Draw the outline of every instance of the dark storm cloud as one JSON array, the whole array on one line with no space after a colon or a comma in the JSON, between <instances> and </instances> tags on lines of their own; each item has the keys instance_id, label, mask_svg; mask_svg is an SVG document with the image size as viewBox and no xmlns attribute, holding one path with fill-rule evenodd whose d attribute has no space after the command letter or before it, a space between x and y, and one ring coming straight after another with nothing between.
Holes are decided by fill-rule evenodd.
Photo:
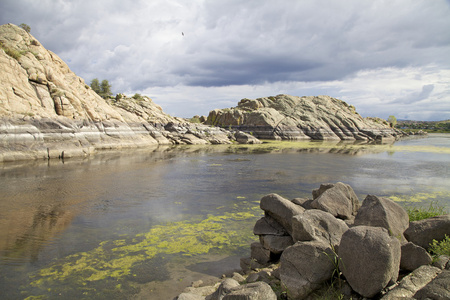
<instances>
[{"instance_id":1,"label":"dark storm cloud","mask_svg":"<svg viewBox=\"0 0 450 300\"><path fill-rule=\"evenodd\" d=\"M169 91L174 88L180 98L183 94L179 89L184 86L191 94L195 86L209 92L203 99L221 98L222 87L230 86L239 91L254 89L291 93L317 89L317 94L330 91L349 90L348 82L356 81L361 74L371 74L371 78L364 78L364 83L386 89L385 80L375 77L390 70L401 76L390 80L403 83L389 86L387 96L378 103L414 101L415 97L444 97L449 84L448 80L442 80L450 68L450 17L450 3L442 0L392 1L371 1L349 0L344 2L324 0L297 1L227 0L192 1L172 0L135 1L111 0L44 0L40 1L22 0L3 0L0 4L0 23L26 23L31 26L31 33L47 48L55 52L68 63L71 69L88 82L93 78L108 79L112 84L114 92L133 92L154 89ZM433 75L409 82L409 72L430 69ZM354 87L349 100L363 101L365 86ZM435 89L426 88L421 92L413 91L419 86L433 85ZM415 86L405 86L404 81Z\"/></svg>"}]
</instances>

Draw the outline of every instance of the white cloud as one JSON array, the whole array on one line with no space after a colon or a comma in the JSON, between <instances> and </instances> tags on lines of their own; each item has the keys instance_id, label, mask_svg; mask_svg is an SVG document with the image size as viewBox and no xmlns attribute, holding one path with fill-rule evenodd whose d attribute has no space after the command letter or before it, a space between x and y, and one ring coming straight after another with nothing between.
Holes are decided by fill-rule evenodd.
<instances>
[{"instance_id":1,"label":"white cloud","mask_svg":"<svg viewBox=\"0 0 450 300\"><path fill-rule=\"evenodd\" d=\"M386 116L390 114L419 118L449 118L449 77L444 77L450 69L450 36L447 31L450 26L450 5L446 0L427 1L365 1L349 0L344 3L326 0L313 1L199 0L194 1L172 0L133 1L105 0L53 1L3 0L0 11L0 22L26 23L31 26L32 32L46 47L60 55L78 75L89 81L95 77L110 80L114 92L147 93L169 113L181 116L207 113L211 108L237 105L238 99L286 93L295 95L324 94L342 98L352 104L364 115Z\"/></svg>"}]
</instances>

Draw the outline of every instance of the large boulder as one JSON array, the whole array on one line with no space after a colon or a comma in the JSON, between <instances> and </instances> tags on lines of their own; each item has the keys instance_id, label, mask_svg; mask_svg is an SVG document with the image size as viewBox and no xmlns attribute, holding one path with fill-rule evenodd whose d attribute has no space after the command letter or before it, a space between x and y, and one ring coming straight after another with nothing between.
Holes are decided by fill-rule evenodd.
<instances>
[{"instance_id":1,"label":"large boulder","mask_svg":"<svg viewBox=\"0 0 450 300\"><path fill-rule=\"evenodd\" d=\"M359 200L352 188L347 184L341 183L343 182L339 182L335 184L323 184L317 189L313 191L313 201L311 204L311 208L319 209L330 213L334 216L343 219L349 219L356 214L360 206Z\"/></svg>"},{"instance_id":2,"label":"large boulder","mask_svg":"<svg viewBox=\"0 0 450 300\"><path fill-rule=\"evenodd\" d=\"M260 237L260 241L264 248L268 249L271 253L277 254L281 254L286 248L294 244L291 236L287 236L267 235L263 235L261 236Z\"/></svg>"},{"instance_id":3,"label":"large boulder","mask_svg":"<svg viewBox=\"0 0 450 300\"><path fill-rule=\"evenodd\" d=\"M428 250L430 244L434 240L441 241L444 239L446 234L450 236L450 215L444 215L422 220L410 222L409 226L404 233L407 240Z\"/></svg>"},{"instance_id":4,"label":"large boulder","mask_svg":"<svg viewBox=\"0 0 450 300\"><path fill-rule=\"evenodd\" d=\"M348 230L348 227L344 221L336 218L330 213L315 209L307 210L303 213L295 216L292 219L292 230L293 228L292 237L294 242L301 241L305 241L320 240L334 247L338 246L343 233Z\"/></svg>"},{"instance_id":5,"label":"large boulder","mask_svg":"<svg viewBox=\"0 0 450 300\"><path fill-rule=\"evenodd\" d=\"M255 242L251 244L251 258L256 260L259 263L263 265L269 263L273 258L269 249L266 249L262 244L258 242Z\"/></svg>"},{"instance_id":6,"label":"large boulder","mask_svg":"<svg viewBox=\"0 0 450 300\"><path fill-rule=\"evenodd\" d=\"M292 216L303 213L305 210L304 208L291 202L290 200L284 198L277 194L270 194L263 197L260 202L260 208L265 211L266 214L270 216L283 226L284 229L290 234L292 234Z\"/></svg>"},{"instance_id":7,"label":"large boulder","mask_svg":"<svg viewBox=\"0 0 450 300\"><path fill-rule=\"evenodd\" d=\"M403 278L396 287L395 287L382 297L381 300L411 299L417 291L423 288L435 278L441 271L441 270L435 267L425 265L418 268Z\"/></svg>"},{"instance_id":8,"label":"large boulder","mask_svg":"<svg viewBox=\"0 0 450 300\"><path fill-rule=\"evenodd\" d=\"M264 216L256 222L254 227L253 232L256 235L270 235L287 236L289 235L282 225L279 224L276 220L269 216Z\"/></svg>"},{"instance_id":9,"label":"large boulder","mask_svg":"<svg viewBox=\"0 0 450 300\"><path fill-rule=\"evenodd\" d=\"M415 243L408 242L401 246L401 257L400 268L403 270L412 271L423 265L428 265L432 263L432 258L430 254L423 248L414 244Z\"/></svg>"},{"instance_id":10,"label":"large boulder","mask_svg":"<svg viewBox=\"0 0 450 300\"><path fill-rule=\"evenodd\" d=\"M262 142L255 137L250 134L241 131L237 131L234 135L234 136L236 140L239 144L261 144Z\"/></svg>"},{"instance_id":11,"label":"large boulder","mask_svg":"<svg viewBox=\"0 0 450 300\"><path fill-rule=\"evenodd\" d=\"M293 299L302 299L315 290L319 289L324 282L331 279L333 271L335 267L332 262L335 258L335 254L332 250L329 244L318 240L305 242L298 242L285 250L281 256L280 277L282 284L288 291L288 296Z\"/></svg>"},{"instance_id":12,"label":"large boulder","mask_svg":"<svg viewBox=\"0 0 450 300\"><path fill-rule=\"evenodd\" d=\"M386 229L378 227L360 226L356 226L346 231L342 237L338 252L340 260L339 265L343 274L354 291L365 297L370 298L374 296L387 286L391 282L395 282L398 276L401 253L400 241L396 238L389 235Z\"/></svg>"},{"instance_id":13,"label":"large boulder","mask_svg":"<svg viewBox=\"0 0 450 300\"><path fill-rule=\"evenodd\" d=\"M206 299L211 300L219 300L223 299L224 296L232 291L232 289L237 287L240 286L239 282L231 278L226 278L219 286L217 290L211 295Z\"/></svg>"},{"instance_id":14,"label":"large boulder","mask_svg":"<svg viewBox=\"0 0 450 300\"><path fill-rule=\"evenodd\" d=\"M402 238L404 241L403 232L409 227L409 217L406 211L399 205L393 201L387 198L379 197L372 195L367 195L363 202L363 203L356 216L354 223L355 226L361 225L379 227L385 228L393 236Z\"/></svg>"},{"instance_id":15,"label":"large boulder","mask_svg":"<svg viewBox=\"0 0 450 300\"><path fill-rule=\"evenodd\" d=\"M413 295L414 299L434 299L438 300L443 299L450 299L450 271L444 270L438 275L428 284Z\"/></svg>"},{"instance_id":16,"label":"large boulder","mask_svg":"<svg viewBox=\"0 0 450 300\"><path fill-rule=\"evenodd\" d=\"M250 283L238 286L231 289L232 290L221 299L225 300L276 300L277 296L272 289L267 283L263 282L253 282L255 283Z\"/></svg>"}]
</instances>

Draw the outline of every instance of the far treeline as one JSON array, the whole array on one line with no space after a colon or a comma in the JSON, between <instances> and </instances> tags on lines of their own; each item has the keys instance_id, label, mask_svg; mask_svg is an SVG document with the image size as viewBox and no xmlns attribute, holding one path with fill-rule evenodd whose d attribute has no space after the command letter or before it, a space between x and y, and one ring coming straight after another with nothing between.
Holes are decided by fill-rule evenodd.
<instances>
[{"instance_id":1,"label":"far treeline","mask_svg":"<svg viewBox=\"0 0 450 300\"><path fill-rule=\"evenodd\" d=\"M417 121L401 120L397 120L397 125L396 123L395 127L402 130L406 130L415 131L422 130L431 133L450 133L450 120L440 121Z\"/></svg>"}]
</instances>

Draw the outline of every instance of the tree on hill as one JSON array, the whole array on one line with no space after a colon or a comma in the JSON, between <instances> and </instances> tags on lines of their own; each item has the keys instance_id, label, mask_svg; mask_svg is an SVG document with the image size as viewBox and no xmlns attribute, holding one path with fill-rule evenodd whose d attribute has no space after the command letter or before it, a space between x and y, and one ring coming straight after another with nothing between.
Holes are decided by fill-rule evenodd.
<instances>
[{"instance_id":1,"label":"tree on hill","mask_svg":"<svg viewBox=\"0 0 450 300\"><path fill-rule=\"evenodd\" d=\"M111 86L108 81L109 80L103 79L101 83L101 94L100 94L103 98L107 98L111 96L112 95L111 90Z\"/></svg>"},{"instance_id":2,"label":"tree on hill","mask_svg":"<svg viewBox=\"0 0 450 300\"><path fill-rule=\"evenodd\" d=\"M90 86L98 95L105 99L111 96L112 95L111 90L111 86L108 81L109 80L102 80L101 84L97 78L94 78L91 82Z\"/></svg>"},{"instance_id":3,"label":"tree on hill","mask_svg":"<svg viewBox=\"0 0 450 300\"><path fill-rule=\"evenodd\" d=\"M96 93L100 95L101 92L99 80L96 78L94 78L91 82L90 86Z\"/></svg>"},{"instance_id":4,"label":"tree on hill","mask_svg":"<svg viewBox=\"0 0 450 300\"><path fill-rule=\"evenodd\" d=\"M397 120L395 116L392 115L391 114L387 120L391 127L394 128L397 123Z\"/></svg>"},{"instance_id":5,"label":"tree on hill","mask_svg":"<svg viewBox=\"0 0 450 300\"><path fill-rule=\"evenodd\" d=\"M19 27L20 27L26 31L28 33L30 33L31 29L32 28L28 25L24 23L20 24Z\"/></svg>"}]
</instances>

